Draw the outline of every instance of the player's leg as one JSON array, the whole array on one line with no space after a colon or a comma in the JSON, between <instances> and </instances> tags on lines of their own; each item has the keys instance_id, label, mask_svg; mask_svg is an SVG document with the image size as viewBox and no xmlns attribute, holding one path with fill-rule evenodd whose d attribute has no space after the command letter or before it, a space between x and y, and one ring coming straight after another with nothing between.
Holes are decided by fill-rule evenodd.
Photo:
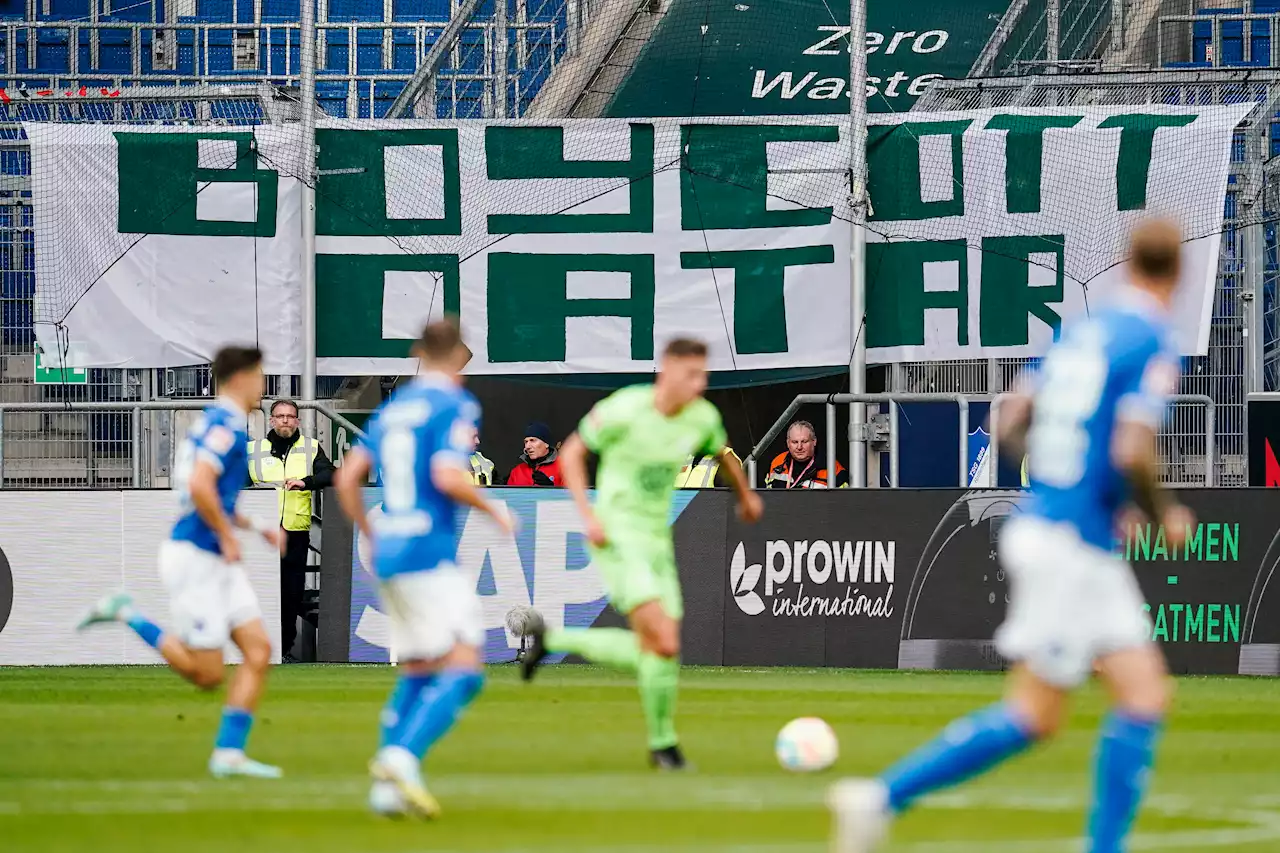
<instances>
[{"instance_id":1,"label":"player's leg","mask_svg":"<svg viewBox=\"0 0 1280 853\"><path fill-rule=\"evenodd\" d=\"M432 571L399 576L384 586L384 600L392 621L393 637L402 660L400 678L381 717L381 746L370 768L376 781L370 800L378 811L391 811L376 806L380 796L379 783L392 783L415 812L431 818L439 814L439 806L426 789L420 770L421 761L433 745L445 736L483 687L483 608L467 576L452 566Z\"/></svg>"},{"instance_id":2,"label":"player's leg","mask_svg":"<svg viewBox=\"0 0 1280 853\"><path fill-rule=\"evenodd\" d=\"M102 597L77 624L77 630L82 631L95 624L118 623L126 625L145 643L155 649L174 671L198 687L211 690L219 686L223 678L223 662L220 650L190 648L175 632L166 632L157 624L138 611L130 595L122 592Z\"/></svg>"},{"instance_id":3,"label":"player's leg","mask_svg":"<svg viewBox=\"0 0 1280 853\"><path fill-rule=\"evenodd\" d=\"M1089 676L1092 655L1089 644L1072 636L1070 625L1077 617L1073 608L1081 575L1071 561L1071 551L1036 524L1023 521L1009 523L1000 542L1000 556L1012 582L1009 614L996 637L1003 656L1019 662L1011 674L1003 701L952 723L943 733L874 780L851 780L835 785L828 800L835 818L835 849L844 853L862 853L876 848L894 815L903 812L928 793L962 783L1025 751L1034 743L1055 733L1065 714L1067 691Z\"/></svg>"},{"instance_id":4,"label":"player's leg","mask_svg":"<svg viewBox=\"0 0 1280 853\"><path fill-rule=\"evenodd\" d=\"M683 769L686 765L675 726L675 718L680 667L682 598L674 563L664 555L659 558L661 568L653 574L658 597L634 609L630 615L630 623L638 637L641 651L638 672L639 689L645 715L651 762L658 769L675 770Z\"/></svg>"},{"instance_id":5,"label":"player's leg","mask_svg":"<svg viewBox=\"0 0 1280 853\"><path fill-rule=\"evenodd\" d=\"M237 566L228 566L227 573L228 624L232 626L229 637L240 651L243 661L237 668L229 686L214 750L209 763L210 772L216 777L247 776L258 778L279 778L283 774L279 768L249 759L244 751L270 667L271 644L255 595L244 571Z\"/></svg>"},{"instance_id":6,"label":"player's leg","mask_svg":"<svg viewBox=\"0 0 1280 853\"><path fill-rule=\"evenodd\" d=\"M573 654L593 663L633 673L640 668L641 650L639 639L632 630L617 628L565 628L548 630L540 619L528 628L533 643L522 661L522 677L530 681L548 654ZM612 540L605 547L591 549L592 563L599 572L611 605L618 612L627 617L640 605L658 599L659 593L650 568L643 559L638 559L634 544Z\"/></svg>"},{"instance_id":7,"label":"player's leg","mask_svg":"<svg viewBox=\"0 0 1280 853\"><path fill-rule=\"evenodd\" d=\"M1109 690L1114 707L1102 726L1095 764L1093 797L1088 827L1089 853L1120 853L1135 818L1145 789L1157 742L1172 695L1172 687L1162 653L1151 640L1146 618L1137 618L1141 613L1141 597L1126 566L1111 566L1117 589L1107 591L1107 600L1117 605L1108 626L1120 633L1107 644L1112 650L1100 656L1099 674Z\"/></svg>"}]
</instances>

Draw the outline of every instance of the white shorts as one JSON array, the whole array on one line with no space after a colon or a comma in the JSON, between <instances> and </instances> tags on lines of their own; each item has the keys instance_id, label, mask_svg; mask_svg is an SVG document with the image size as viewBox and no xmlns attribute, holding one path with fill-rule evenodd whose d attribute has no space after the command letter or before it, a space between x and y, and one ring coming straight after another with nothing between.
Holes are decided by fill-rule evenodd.
<instances>
[{"instance_id":1,"label":"white shorts","mask_svg":"<svg viewBox=\"0 0 1280 853\"><path fill-rule=\"evenodd\" d=\"M1008 522L999 541L999 556L1008 574L1011 591L1008 617L996 633L997 649L1005 658L1025 663L1034 675L1055 686L1071 689L1089 677L1096 659L1118 651L1144 646L1151 642L1151 624L1143 609L1144 598L1129 566L1123 559L1083 541L1071 527L1024 515Z\"/></svg>"},{"instance_id":2,"label":"white shorts","mask_svg":"<svg viewBox=\"0 0 1280 853\"><path fill-rule=\"evenodd\" d=\"M173 629L187 646L194 649L222 649L227 645L232 630L262 617L260 607L247 575L241 566L227 563L218 555L197 547L189 542L168 540L161 545L159 551L159 575L169 595Z\"/></svg>"},{"instance_id":3,"label":"white shorts","mask_svg":"<svg viewBox=\"0 0 1280 853\"><path fill-rule=\"evenodd\" d=\"M485 639L482 604L473 580L463 571L450 562L432 570L398 575L381 583L381 595L391 623L391 641L397 660L433 660L442 657L458 645L483 647Z\"/></svg>"}]
</instances>

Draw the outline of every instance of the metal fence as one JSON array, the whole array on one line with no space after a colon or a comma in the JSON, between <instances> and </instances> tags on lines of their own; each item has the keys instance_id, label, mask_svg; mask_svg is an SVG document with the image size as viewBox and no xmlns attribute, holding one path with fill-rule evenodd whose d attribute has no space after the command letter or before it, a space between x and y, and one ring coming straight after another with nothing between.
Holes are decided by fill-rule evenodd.
<instances>
[{"instance_id":1,"label":"metal fence","mask_svg":"<svg viewBox=\"0 0 1280 853\"><path fill-rule=\"evenodd\" d=\"M92 488L104 489L168 487L176 450L188 424L208 405L207 401L187 401L72 403L0 403L0 488ZM298 401L299 408L322 414L317 437L325 447L330 431L340 426L352 436L363 432L324 401ZM250 417L250 436L263 437L271 400L265 400L261 410Z\"/></svg>"}]
</instances>

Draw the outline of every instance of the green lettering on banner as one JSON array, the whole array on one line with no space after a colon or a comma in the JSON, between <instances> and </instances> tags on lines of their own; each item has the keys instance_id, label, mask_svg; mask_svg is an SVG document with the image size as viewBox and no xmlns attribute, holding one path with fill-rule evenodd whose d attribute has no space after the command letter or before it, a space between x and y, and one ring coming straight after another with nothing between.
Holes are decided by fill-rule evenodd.
<instances>
[{"instance_id":1,"label":"green lettering on banner","mask_svg":"<svg viewBox=\"0 0 1280 853\"><path fill-rule=\"evenodd\" d=\"M385 339L383 330L385 279L389 271L432 273L432 285L441 287L445 314L459 313L459 260L457 255L411 255L398 253L366 255L318 254L316 260L316 328L318 357L404 358L410 355L410 339ZM424 292L421 301L424 311L432 304L433 292Z\"/></svg>"},{"instance_id":2,"label":"green lettering on banner","mask_svg":"<svg viewBox=\"0 0 1280 853\"><path fill-rule=\"evenodd\" d=\"M1188 534L1184 550L1185 555L1189 560L1193 559L1198 561L1203 559L1203 537L1204 525L1201 523L1195 525L1194 532L1188 526Z\"/></svg>"},{"instance_id":3,"label":"green lettering on banner","mask_svg":"<svg viewBox=\"0 0 1280 853\"><path fill-rule=\"evenodd\" d=\"M925 343L925 311L929 309L953 309L956 313L956 335L960 345L968 345L968 259L965 239L943 241L868 243L867 248L868 289L866 299L866 331L868 347L921 346ZM957 289L952 291L926 290L925 265L930 263L955 263L957 275Z\"/></svg>"},{"instance_id":4,"label":"green lettering on banner","mask_svg":"<svg viewBox=\"0 0 1280 853\"><path fill-rule=\"evenodd\" d=\"M736 353L743 354L784 353L788 351L785 290L786 267L831 264L835 261L833 245L779 249L681 253L681 266L685 269L734 269L734 342Z\"/></svg>"},{"instance_id":5,"label":"green lettering on banner","mask_svg":"<svg viewBox=\"0 0 1280 853\"><path fill-rule=\"evenodd\" d=\"M1188 604L1186 608L1187 617L1185 623L1185 641L1203 641L1204 631L1204 604L1194 605Z\"/></svg>"},{"instance_id":6,"label":"green lettering on banner","mask_svg":"<svg viewBox=\"0 0 1280 853\"><path fill-rule=\"evenodd\" d=\"M1207 562L1216 562L1221 560L1221 553L1219 549L1220 543L1220 535L1221 525L1218 523L1209 523L1206 540L1207 547L1205 556Z\"/></svg>"},{"instance_id":7,"label":"green lettering on banner","mask_svg":"<svg viewBox=\"0 0 1280 853\"><path fill-rule=\"evenodd\" d=\"M650 255L616 254L584 254L580 255L492 253L488 257L488 353L490 363L529 362L560 362L566 359L567 318L574 317L625 317L631 320L630 358L639 362L653 359L653 338L655 286L654 256ZM568 298L568 274L600 272L628 273L630 280L630 295L626 298Z\"/></svg>"},{"instance_id":8,"label":"green lettering on banner","mask_svg":"<svg viewBox=\"0 0 1280 853\"><path fill-rule=\"evenodd\" d=\"M1197 115L1171 115L1130 114L1109 117L1099 125L1100 129L1122 128L1116 171L1117 209L1121 211L1145 209L1147 204L1147 188L1152 157L1154 136L1158 129L1184 127L1196 121Z\"/></svg>"},{"instance_id":9,"label":"green lettering on banner","mask_svg":"<svg viewBox=\"0 0 1280 853\"><path fill-rule=\"evenodd\" d=\"M458 235L462 233L458 130L453 129L344 130L336 129L317 129L317 169L320 174L316 196L316 229L319 236L387 236ZM389 204L398 194L424 191L428 175L396 174L389 185L386 159L389 153L401 148L438 149L442 166L443 215L438 218L390 217ZM426 152L405 152L405 161L426 165Z\"/></svg>"},{"instance_id":10,"label":"green lettering on banner","mask_svg":"<svg viewBox=\"0 0 1280 853\"><path fill-rule=\"evenodd\" d=\"M625 161L567 161L564 156L564 127L488 126L485 131L487 173L489 180L570 179L628 179L629 213L585 214L558 210L542 214L492 214L488 216L488 229L491 234L568 233L651 233L653 229L654 195L653 176L654 128L652 124L630 124L630 159Z\"/></svg>"},{"instance_id":11,"label":"green lettering on banner","mask_svg":"<svg viewBox=\"0 0 1280 853\"><path fill-rule=\"evenodd\" d=\"M942 122L906 122L895 125L876 125L868 128L868 190L872 204L871 221L921 220L940 217L963 216L965 209L965 190L963 148L963 135L973 120L959 120ZM951 154L950 199L924 201L921 174L921 137L950 136Z\"/></svg>"},{"instance_id":12,"label":"green lettering on banner","mask_svg":"<svg viewBox=\"0 0 1280 853\"><path fill-rule=\"evenodd\" d=\"M1164 606L1162 604L1157 610L1157 614L1153 634L1153 639L1168 641L1168 630L1167 626Z\"/></svg>"},{"instance_id":13,"label":"green lettering on banner","mask_svg":"<svg viewBox=\"0 0 1280 853\"><path fill-rule=\"evenodd\" d=\"M1064 297L1064 257L1065 237L1061 235L1001 237L984 238L982 245L983 254L980 333L982 346L1021 346L1029 343L1030 329L1028 317L1034 316L1055 330L1061 325L1061 316L1049 307L1050 303L1062 304ZM1032 287L1030 282L1032 254L1053 254L1056 258L1053 284Z\"/></svg>"},{"instance_id":14,"label":"green lettering on banner","mask_svg":"<svg viewBox=\"0 0 1280 853\"><path fill-rule=\"evenodd\" d=\"M1168 561L1169 555L1167 547L1167 541L1163 525L1160 525L1157 531L1156 540L1152 550L1152 559L1157 559L1162 558Z\"/></svg>"},{"instance_id":15,"label":"green lettering on banner","mask_svg":"<svg viewBox=\"0 0 1280 853\"><path fill-rule=\"evenodd\" d=\"M1072 128L1083 120L1083 116L1030 116L1009 114L993 116L984 129L1007 131L1005 162L1006 209L1008 213L1037 213L1042 210L1043 142L1046 130Z\"/></svg>"},{"instance_id":16,"label":"green lettering on banner","mask_svg":"<svg viewBox=\"0 0 1280 853\"><path fill-rule=\"evenodd\" d=\"M1239 560L1238 552L1239 550L1239 524L1224 524L1222 526L1224 553L1223 559L1235 562Z\"/></svg>"},{"instance_id":17,"label":"green lettering on banner","mask_svg":"<svg viewBox=\"0 0 1280 853\"><path fill-rule=\"evenodd\" d=\"M1213 643L1222 642L1222 637L1219 630L1221 625L1221 612L1223 608L1221 604L1209 604L1208 609L1206 638L1208 642Z\"/></svg>"},{"instance_id":18,"label":"green lettering on banner","mask_svg":"<svg viewBox=\"0 0 1280 853\"><path fill-rule=\"evenodd\" d=\"M696 124L682 126L681 171L681 221L683 230L745 229L826 225L831 222L833 207L807 207L797 210L769 210L768 168L767 145L778 142L815 142L838 143L839 127L835 125L727 125ZM806 199L786 199L802 204Z\"/></svg>"},{"instance_id":19,"label":"green lettering on banner","mask_svg":"<svg viewBox=\"0 0 1280 853\"><path fill-rule=\"evenodd\" d=\"M1240 643L1240 605L1223 605L1224 622L1223 641L1231 643Z\"/></svg>"},{"instance_id":20,"label":"green lettering on banner","mask_svg":"<svg viewBox=\"0 0 1280 853\"><path fill-rule=\"evenodd\" d=\"M194 236L274 237L276 232L278 172L258 167L256 142L253 133L138 133L116 132L118 180L118 232ZM208 214L213 218L200 218L201 194L210 203L222 185L240 185L253 190L253 199L235 220L225 218L230 212L222 210ZM202 148L209 166L201 166Z\"/></svg>"}]
</instances>

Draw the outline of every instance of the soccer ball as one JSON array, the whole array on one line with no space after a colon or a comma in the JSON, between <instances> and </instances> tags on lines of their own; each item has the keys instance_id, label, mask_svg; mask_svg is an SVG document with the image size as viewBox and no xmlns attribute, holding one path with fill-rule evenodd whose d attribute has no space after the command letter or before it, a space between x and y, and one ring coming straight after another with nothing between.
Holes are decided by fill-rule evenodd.
<instances>
[{"instance_id":1,"label":"soccer ball","mask_svg":"<svg viewBox=\"0 0 1280 853\"><path fill-rule=\"evenodd\" d=\"M795 772L815 772L824 770L835 764L839 751L838 740L833 730L824 720L814 717L806 717L793 720L785 725L777 736L775 750L778 761L784 769Z\"/></svg>"}]
</instances>

